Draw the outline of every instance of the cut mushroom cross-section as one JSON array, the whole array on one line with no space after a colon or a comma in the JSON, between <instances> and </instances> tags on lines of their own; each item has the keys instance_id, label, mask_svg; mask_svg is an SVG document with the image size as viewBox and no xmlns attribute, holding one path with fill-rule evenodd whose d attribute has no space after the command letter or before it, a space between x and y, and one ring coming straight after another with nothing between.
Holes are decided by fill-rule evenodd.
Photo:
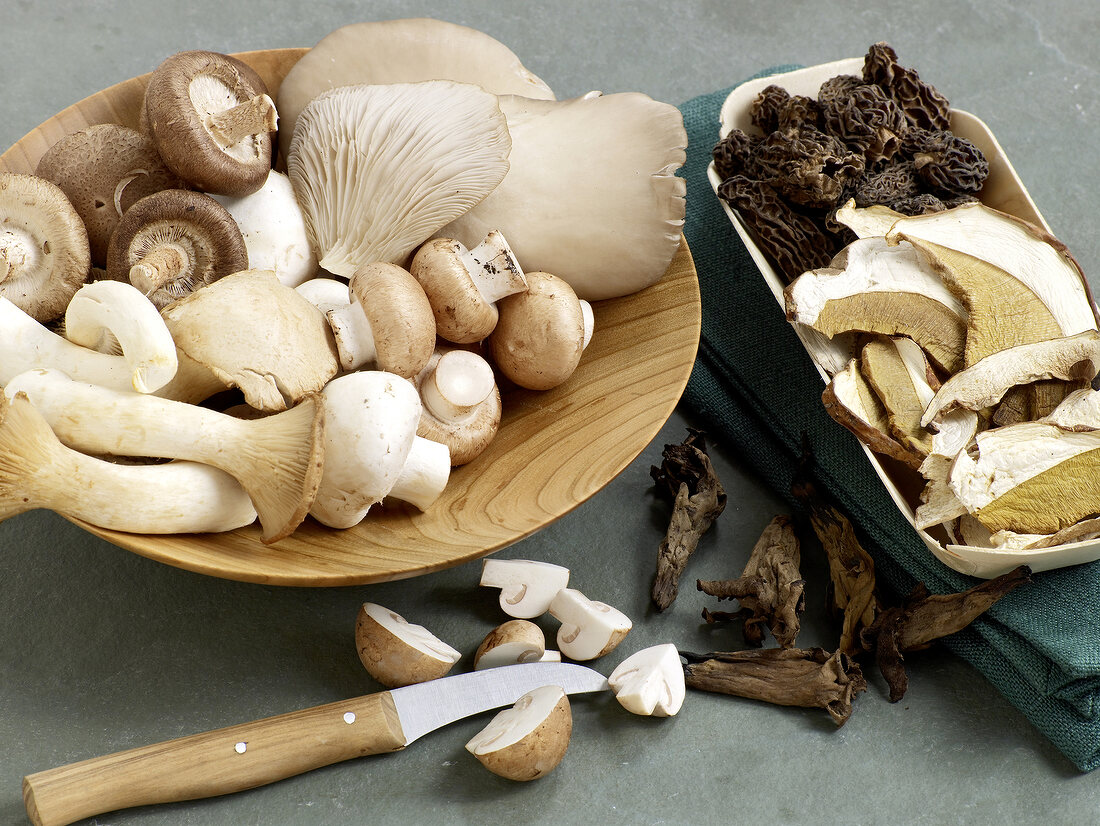
<instances>
[{"instance_id":1,"label":"cut mushroom cross-section","mask_svg":"<svg viewBox=\"0 0 1100 826\"><path fill-rule=\"evenodd\" d=\"M416 381L423 405L418 431L419 436L447 445L453 467L467 464L483 452L492 441L498 429L502 413L502 402L491 365L477 353L457 349L434 353Z\"/></svg>"},{"instance_id":2,"label":"cut mushroom cross-section","mask_svg":"<svg viewBox=\"0 0 1100 826\"><path fill-rule=\"evenodd\" d=\"M673 716L680 710L686 695L685 677L679 653L674 644L662 644L644 649L633 654L618 665L609 677L609 684L621 705L632 713L645 716Z\"/></svg>"},{"instance_id":3,"label":"cut mushroom cross-section","mask_svg":"<svg viewBox=\"0 0 1100 826\"><path fill-rule=\"evenodd\" d=\"M563 655L579 661L595 659L612 651L625 637L632 627L630 619L620 611L604 603L590 599L576 589L564 588L555 595L549 607L549 613L562 623L557 634L557 646Z\"/></svg>"},{"instance_id":4,"label":"cut mushroom cross-section","mask_svg":"<svg viewBox=\"0 0 1100 826\"><path fill-rule=\"evenodd\" d=\"M543 615L548 611L552 600L568 584L570 573L569 568L537 560L487 558L483 563L480 585L501 589L499 600L500 606L505 613L512 617L529 619Z\"/></svg>"},{"instance_id":5,"label":"cut mushroom cross-section","mask_svg":"<svg viewBox=\"0 0 1100 826\"><path fill-rule=\"evenodd\" d=\"M539 626L527 620L515 619L501 624L488 633L479 646L474 657L474 669L478 670L522 663L537 662L541 661L546 653L545 638L543 632Z\"/></svg>"},{"instance_id":6,"label":"cut mushroom cross-section","mask_svg":"<svg viewBox=\"0 0 1100 826\"><path fill-rule=\"evenodd\" d=\"M378 604L368 602L361 605L356 626L356 642L361 662L371 676L387 687L393 688L443 677L462 656L459 652L438 638L423 626L410 623L402 616Z\"/></svg>"},{"instance_id":7,"label":"cut mushroom cross-section","mask_svg":"<svg viewBox=\"0 0 1100 826\"><path fill-rule=\"evenodd\" d=\"M466 744L466 749L493 773L511 780L524 781L534 780L549 773L561 762L567 750L572 730L572 714L568 697L560 686L546 685L535 689L522 696L512 707L499 712L487 726Z\"/></svg>"}]
</instances>

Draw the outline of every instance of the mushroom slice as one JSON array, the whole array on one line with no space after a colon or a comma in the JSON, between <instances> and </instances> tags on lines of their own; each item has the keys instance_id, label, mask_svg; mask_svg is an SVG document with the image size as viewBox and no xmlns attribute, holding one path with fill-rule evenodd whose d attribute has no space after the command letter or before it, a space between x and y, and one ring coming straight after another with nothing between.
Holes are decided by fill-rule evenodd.
<instances>
[{"instance_id":1,"label":"mushroom slice","mask_svg":"<svg viewBox=\"0 0 1100 826\"><path fill-rule=\"evenodd\" d=\"M35 174L57 184L70 200L85 225L88 235L92 264L105 266L109 240L122 215L140 198L164 189L186 189L186 184L165 165L150 137L137 130L114 123L103 123L90 126L65 136L53 144L37 163Z\"/></svg>"},{"instance_id":2,"label":"mushroom slice","mask_svg":"<svg viewBox=\"0 0 1100 826\"><path fill-rule=\"evenodd\" d=\"M549 773L561 762L567 750L572 730L572 715L568 697L560 686L546 685L535 689L522 696L512 707L499 712L487 726L467 742L466 749L493 773L511 780L524 781L534 780Z\"/></svg>"},{"instance_id":3,"label":"mushroom slice","mask_svg":"<svg viewBox=\"0 0 1100 826\"><path fill-rule=\"evenodd\" d=\"M785 289L787 320L809 326L830 337L852 331L907 336L922 346L935 364L950 373L962 367L965 342L965 308L948 290L940 278L911 244L888 245L883 238L873 237L858 240L847 246L830 267L804 273Z\"/></svg>"},{"instance_id":4,"label":"mushroom slice","mask_svg":"<svg viewBox=\"0 0 1100 826\"><path fill-rule=\"evenodd\" d=\"M462 655L422 626L409 623L404 617L375 603L367 602L361 606L357 619L355 637L360 660L368 673L384 686L394 688L444 677Z\"/></svg>"},{"instance_id":5,"label":"mushroom slice","mask_svg":"<svg viewBox=\"0 0 1100 826\"><path fill-rule=\"evenodd\" d=\"M539 626L527 620L515 619L501 624L488 633L476 651L474 658L474 669L478 670L509 665L542 661L546 651L544 634Z\"/></svg>"},{"instance_id":6,"label":"mushroom slice","mask_svg":"<svg viewBox=\"0 0 1100 826\"><path fill-rule=\"evenodd\" d=\"M502 232L525 269L551 272L568 282L581 298L591 301L629 294L649 286L662 278L680 244L685 212L685 181L675 174L685 159L686 135L680 110L640 93L592 94L562 102L503 96L499 102L507 117L512 146L507 177L484 201L443 228L438 234L474 247L493 229Z\"/></svg>"},{"instance_id":7,"label":"mushroom slice","mask_svg":"<svg viewBox=\"0 0 1100 826\"><path fill-rule=\"evenodd\" d=\"M468 211L499 185L508 169L511 143L506 122L494 96L475 86L445 81L375 85L344 86L320 94L301 111L287 158L287 168L321 267L347 279L363 264L376 261L399 262L446 223Z\"/></svg>"},{"instance_id":8,"label":"mushroom slice","mask_svg":"<svg viewBox=\"0 0 1100 826\"><path fill-rule=\"evenodd\" d=\"M1100 372L1100 331L1087 330L1076 335L1021 345L996 352L950 377L938 390L924 412L920 424L933 429L944 414L958 407L976 411L995 404L1013 386L1054 378L1066 380L1090 380Z\"/></svg>"},{"instance_id":9,"label":"mushroom slice","mask_svg":"<svg viewBox=\"0 0 1100 826\"><path fill-rule=\"evenodd\" d=\"M1049 414L1040 420L1053 424L1063 429L1077 431L1086 431L1100 429L1100 392L1091 388L1082 388L1067 395L1059 405Z\"/></svg>"},{"instance_id":10,"label":"mushroom slice","mask_svg":"<svg viewBox=\"0 0 1100 826\"><path fill-rule=\"evenodd\" d=\"M281 283L271 271L243 270L221 279L162 310L162 315L180 351L212 372L226 387L239 387L249 405L263 411L282 411L309 393L319 391L339 370L331 332L321 312L292 288Z\"/></svg>"},{"instance_id":11,"label":"mushroom slice","mask_svg":"<svg viewBox=\"0 0 1100 826\"><path fill-rule=\"evenodd\" d=\"M632 713L644 716L673 717L681 708L686 695L684 671L677 648L672 644L663 644L640 650L627 658L616 667L608 678L608 682L620 704Z\"/></svg>"},{"instance_id":12,"label":"mushroom slice","mask_svg":"<svg viewBox=\"0 0 1100 826\"><path fill-rule=\"evenodd\" d=\"M938 380L925 357L924 351L909 338L875 338L866 344L862 352L861 371L881 401L887 413L890 434L908 449L922 457L931 449L932 434L922 426L921 417L939 385Z\"/></svg>"},{"instance_id":13,"label":"mushroom slice","mask_svg":"<svg viewBox=\"0 0 1100 826\"><path fill-rule=\"evenodd\" d=\"M448 445L452 466L466 465L483 452L492 441L498 429L502 413L501 398L491 365L478 354L467 350L456 349L434 353L428 364L416 380L423 407L417 430L419 436Z\"/></svg>"},{"instance_id":14,"label":"mushroom slice","mask_svg":"<svg viewBox=\"0 0 1100 826\"><path fill-rule=\"evenodd\" d=\"M830 416L849 430L872 451L889 456L915 469L919 467L921 460L920 455L909 449L890 434L888 414L881 401L862 373L858 359L851 359L843 370L834 374L822 394L823 405Z\"/></svg>"},{"instance_id":15,"label":"mushroom slice","mask_svg":"<svg viewBox=\"0 0 1100 826\"><path fill-rule=\"evenodd\" d=\"M49 321L60 315L74 293L88 279L91 263L88 236L80 217L64 193L56 184L39 177L9 172L0 172L0 297L10 301L37 321Z\"/></svg>"},{"instance_id":16,"label":"mushroom slice","mask_svg":"<svg viewBox=\"0 0 1100 826\"><path fill-rule=\"evenodd\" d=\"M196 50L177 53L167 58L151 74L145 93L144 106L149 132L167 166L183 179L202 191L238 197L254 192L263 186L271 167L272 153L272 133L276 131L277 115L274 104L257 74L235 58L215 52Z\"/></svg>"},{"instance_id":17,"label":"mushroom slice","mask_svg":"<svg viewBox=\"0 0 1100 826\"><path fill-rule=\"evenodd\" d=\"M298 117L307 104L321 93L339 86L366 84L376 85L437 80L447 80L474 84L495 95L515 94L535 98L553 99L554 95L546 84L523 66L516 55L499 41L474 29L435 19L419 18L354 23L334 30L323 38L297 61L280 84L277 97L280 120L279 138L283 156L287 155Z\"/></svg>"},{"instance_id":18,"label":"mushroom slice","mask_svg":"<svg viewBox=\"0 0 1100 826\"><path fill-rule=\"evenodd\" d=\"M226 208L240 229L247 252L249 269L272 270L282 283L294 288L317 274L318 264L309 242L303 215L295 197L292 185L285 174L272 170L261 188L245 196L232 197L215 194L211 196Z\"/></svg>"},{"instance_id":19,"label":"mushroom slice","mask_svg":"<svg viewBox=\"0 0 1100 826\"><path fill-rule=\"evenodd\" d=\"M949 483L951 469L957 456L967 448L976 434L978 427L978 413L963 409L955 409L941 420L939 430L932 435L931 448L920 467L921 476L927 481L921 496L921 502L914 514L915 527L922 530L940 524L945 524L965 514L967 509L957 498Z\"/></svg>"},{"instance_id":20,"label":"mushroom slice","mask_svg":"<svg viewBox=\"0 0 1100 826\"><path fill-rule=\"evenodd\" d=\"M578 661L595 659L612 651L625 637L632 627L630 619L620 611L604 603L592 600L576 589L562 588L553 598L548 609L550 614L562 623L556 637L558 649L566 656Z\"/></svg>"},{"instance_id":21,"label":"mushroom slice","mask_svg":"<svg viewBox=\"0 0 1100 826\"><path fill-rule=\"evenodd\" d=\"M247 268L248 256L243 237L234 219L226 209L204 193L176 189L160 191L139 200L124 214L109 242L107 256L107 277L112 280L128 281L141 290L160 309L227 275Z\"/></svg>"},{"instance_id":22,"label":"mushroom slice","mask_svg":"<svg viewBox=\"0 0 1100 826\"><path fill-rule=\"evenodd\" d=\"M3 389L10 399L17 393L26 394L64 445L89 454L184 459L214 466L234 477L250 496L261 522L263 542L271 543L291 534L307 514L321 478L323 413L319 397L309 396L291 410L250 421L198 406L137 393L114 390L73 380L58 370L33 370L12 378Z\"/></svg>"},{"instance_id":23,"label":"mushroom slice","mask_svg":"<svg viewBox=\"0 0 1100 826\"><path fill-rule=\"evenodd\" d=\"M852 230L858 238L885 237L893 226L895 222L905 216L883 205L874 205L866 207L857 207L854 199L850 199L834 213L835 220Z\"/></svg>"},{"instance_id":24,"label":"mushroom slice","mask_svg":"<svg viewBox=\"0 0 1100 826\"><path fill-rule=\"evenodd\" d=\"M501 588L499 600L500 606L505 613L516 618L533 618L545 614L549 609L551 602L558 592L567 586L570 573L568 568L550 563L532 560L487 558L483 563L480 586Z\"/></svg>"},{"instance_id":25,"label":"mushroom slice","mask_svg":"<svg viewBox=\"0 0 1100 826\"><path fill-rule=\"evenodd\" d=\"M959 455L951 471L950 484L960 502L992 533L1002 530L1034 534L1052 534L1100 511L1100 431L1071 432L1043 422L1026 422L985 431L977 435L974 448Z\"/></svg>"}]
</instances>

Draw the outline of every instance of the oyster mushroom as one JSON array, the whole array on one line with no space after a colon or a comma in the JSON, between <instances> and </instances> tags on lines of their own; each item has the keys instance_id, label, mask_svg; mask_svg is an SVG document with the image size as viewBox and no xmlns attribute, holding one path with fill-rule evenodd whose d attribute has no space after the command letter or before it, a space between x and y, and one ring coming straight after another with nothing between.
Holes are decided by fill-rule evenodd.
<instances>
[{"instance_id":1,"label":"oyster mushroom","mask_svg":"<svg viewBox=\"0 0 1100 826\"><path fill-rule=\"evenodd\" d=\"M679 247L685 212L685 181L674 174L684 161L687 138L679 110L640 93L596 94L561 102L509 96L499 99L506 116L512 145L507 176L483 201L442 228L438 234L474 247L493 229L502 232L526 270L549 271L569 282L579 296L589 301L630 294L661 279Z\"/></svg>"},{"instance_id":2,"label":"oyster mushroom","mask_svg":"<svg viewBox=\"0 0 1100 826\"><path fill-rule=\"evenodd\" d=\"M336 275L348 278L364 263L378 261L398 263L446 223L467 211L499 185L508 168L511 143L496 97L475 86L442 80L374 86L343 86L318 95L301 112L288 153L287 168L321 267Z\"/></svg>"},{"instance_id":3,"label":"oyster mushroom","mask_svg":"<svg viewBox=\"0 0 1100 826\"><path fill-rule=\"evenodd\" d=\"M442 338L455 343L474 343L482 341L491 333L498 320L497 302L506 296L525 291L528 287L525 275L500 232L491 233L471 251L458 241L442 238L426 242L417 252L410 265L410 272L423 287L434 312L437 334Z\"/></svg>"},{"instance_id":4,"label":"oyster mushroom","mask_svg":"<svg viewBox=\"0 0 1100 826\"><path fill-rule=\"evenodd\" d=\"M484 358L473 352L458 349L434 353L425 368L416 379L423 407L417 430L419 436L448 446L452 467L467 464L483 452L493 439L498 429L502 413L501 399L492 368Z\"/></svg>"},{"instance_id":5,"label":"oyster mushroom","mask_svg":"<svg viewBox=\"0 0 1100 826\"><path fill-rule=\"evenodd\" d=\"M539 626L527 620L515 619L499 625L487 634L474 655L474 669L478 670L515 664L541 661L546 653L545 637Z\"/></svg>"},{"instance_id":6,"label":"oyster mushroom","mask_svg":"<svg viewBox=\"0 0 1100 826\"><path fill-rule=\"evenodd\" d=\"M360 660L370 675L386 687L394 688L444 677L462 655L422 626L409 623L404 617L375 603L367 602L361 606L357 619L355 635Z\"/></svg>"},{"instance_id":7,"label":"oyster mushroom","mask_svg":"<svg viewBox=\"0 0 1100 826\"><path fill-rule=\"evenodd\" d=\"M558 386L568 379L575 370L592 335L593 318L591 305L578 297L573 289L565 280L544 272L527 273L528 290L505 297L499 303L500 318L489 340L493 360L500 372L521 387L534 390L545 390Z\"/></svg>"},{"instance_id":8,"label":"oyster mushroom","mask_svg":"<svg viewBox=\"0 0 1100 826\"><path fill-rule=\"evenodd\" d=\"M547 685L535 689L522 696L512 707L499 712L487 726L467 742L466 749L493 773L511 780L530 781L546 775L560 764L567 750L572 730L572 715L568 697L560 686Z\"/></svg>"},{"instance_id":9,"label":"oyster mushroom","mask_svg":"<svg viewBox=\"0 0 1100 826\"><path fill-rule=\"evenodd\" d=\"M92 264L105 268L109 240L122 215L140 198L164 189L184 189L187 185L166 166L149 136L137 130L114 123L100 123L62 137L49 148L36 165L35 174L58 185L70 200L87 229Z\"/></svg>"},{"instance_id":10,"label":"oyster mushroom","mask_svg":"<svg viewBox=\"0 0 1100 826\"><path fill-rule=\"evenodd\" d=\"M197 50L177 53L164 60L151 74L144 97L145 118L149 133L166 165L185 181L206 192L239 197L262 188L271 167L272 135L276 131L277 115L274 104L258 75L236 58L214 52Z\"/></svg>"},{"instance_id":11,"label":"oyster mushroom","mask_svg":"<svg viewBox=\"0 0 1100 826\"><path fill-rule=\"evenodd\" d=\"M56 184L39 177L9 172L0 172L0 298L6 299L37 321L49 321L59 316L74 293L88 279L91 263L88 236L80 217L64 193Z\"/></svg>"},{"instance_id":12,"label":"oyster mushroom","mask_svg":"<svg viewBox=\"0 0 1100 826\"><path fill-rule=\"evenodd\" d=\"M483 563L480 586L500 588L499 604L502 610L509 616L528 619L540 616L547 612L553 599L568 583L570 571L565 567L535 560L487 558Z\"/></svg>"},{"instance_id":13,"label":"oyster mushroom","mask_svg":"<svg viewBox=\"0 0 1100 826\"><path fill-rule=\"evenodd\" d=\"M517 56L499 41L475 29L435 19L416 18L353 23L334 30L319 41L297 61L280 84L277 101L281 118L279 136L282 155L287 156L298 117L307 104L323 92L336 87L364 84L376 85L434 80L446 80L474 84L495 95L514 94L534 98L552 99L554 95L546 84L521 65Z\"/></svg>"},{"instance_id":14,"label":"oyster mushroom","mask_svg":"<svg viewBox=\"0 0 1100 826\"><path fill-rule=\"evenodd\" d=\"M620 663L613 671L607 680L620 704L630 712L644 716L672 717L680 710L686 695L684 671L677 648L672 644L663 644L643 649L633 654Z\"/></svg>"},{"instance_id":15,"label":"oyster mushroom","mask_svg":"<svg viewBox=\"0 0 1100 826\"><path fill-rule=\"evenodd\" d=\"M159 309L227 275L248 268L248 255L240 230L230 213L210 197L200 192L176 189L160 191L139 200L123 215L110 239L106 263L107 277L113 280L127 281L142 290Z\"/></svg>"},{"instance_id":16,"label":"oyster mushroom","mask_svg":"<svg viewBox=\"0 0 1100 826\"><path fill-rule=\"evenodd\" d=\"M620 611L604 603L592 600L576 589L563 588L555 596L549 606L549 613L562 623L557 633L557 646L563 655L579 661L595 659L612 651L625 637L632 627L631 621Z\"/></svg>"}]
</instances>

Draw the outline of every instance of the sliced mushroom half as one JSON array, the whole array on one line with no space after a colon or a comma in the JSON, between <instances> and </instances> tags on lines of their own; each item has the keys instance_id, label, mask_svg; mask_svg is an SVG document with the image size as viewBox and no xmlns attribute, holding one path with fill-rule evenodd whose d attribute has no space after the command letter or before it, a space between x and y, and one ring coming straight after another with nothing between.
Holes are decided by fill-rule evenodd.
<instances>
[{"instance_id":1,"label":"sliced mushroom half","mask_svg":"<svg viewBox=\"0 0 1100 826\"><path fill-rule=\"evenodd\" d=\"M466 749L493 773L511 780L528 781L544 776L560 764L568 748L572 730L572 716L568 695L558 686L549 685L537 688L521 697L513 706L498 713L489 724L466 744Z\"/></svg>"}]
</instances>

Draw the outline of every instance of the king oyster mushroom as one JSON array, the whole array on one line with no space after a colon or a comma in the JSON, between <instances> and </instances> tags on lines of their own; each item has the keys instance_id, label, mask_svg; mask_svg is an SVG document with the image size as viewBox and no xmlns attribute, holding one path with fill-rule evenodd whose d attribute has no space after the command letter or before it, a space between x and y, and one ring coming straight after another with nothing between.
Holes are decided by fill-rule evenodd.
<instances>
[{"instance_id":1,"label":"king oyster mushroom","mask_svg":"<svg viewBox=\"0 0 1100 826\"><path fill-rule=\"evenodd\" d=\"M533 98L553 99L554 95L546 84L525 68L514 53L490 36L475 29L435 19L418 18L353 23L334 30L319 41L291 67L278 89L278 108L280 115L279 141L283 157L288 156L291 141L299 115L306 105L321 93L337 87L364 84L376 85L434 80L447 80L476 85L495 95L515 94Z\"/></svg>"},{"instance_id":2,"label":"king oyster mushroom","mask_svg":"<svg viewBox=\"0 0 1100 826\"><path fill-rule=\"evenodd\" d=\"M56 184L36 176L0 171L0 298L6 299L37 321L49 321L59 316L74 293L88 279L91 263L88 236L80 217L64 193Z\"/></svg>"},{"instance_id":3,"label":"king oyster mushroom","mask_svg":"<svg viewBox=\"0 0 1100 826\"><path fill-rule=\"evenodd\" d=\"M687 138L679 110L638 92L605 95L593 94L562 102L510 96L500 97L500 107L507 117L512 146L507 177L484 201L451 221L437 235L458 240L472 248L494 229L502 232L526 270L548 271L567 281L581 299L594 300L630 294L654 283L663 276L678 249L685 213L685 181L674 173L684 163Z\"/></svg>"},{"instance_id":4,"label":"king oyster mushroom","mask_svg":"<svg viewBox=\"0 0 1100 826\"><path fill-rule=\"evenodd\" d=\"M349 278L360 265L377 261L399 263L434 232L484 199L505 178L511 144L506 123L494 96L475 86L445 81L375 85L343 86L318 95L301 111L287 157L287 170L306 221L307 230L321 267L334 274Z\"/></svg>"}]
</instances>

